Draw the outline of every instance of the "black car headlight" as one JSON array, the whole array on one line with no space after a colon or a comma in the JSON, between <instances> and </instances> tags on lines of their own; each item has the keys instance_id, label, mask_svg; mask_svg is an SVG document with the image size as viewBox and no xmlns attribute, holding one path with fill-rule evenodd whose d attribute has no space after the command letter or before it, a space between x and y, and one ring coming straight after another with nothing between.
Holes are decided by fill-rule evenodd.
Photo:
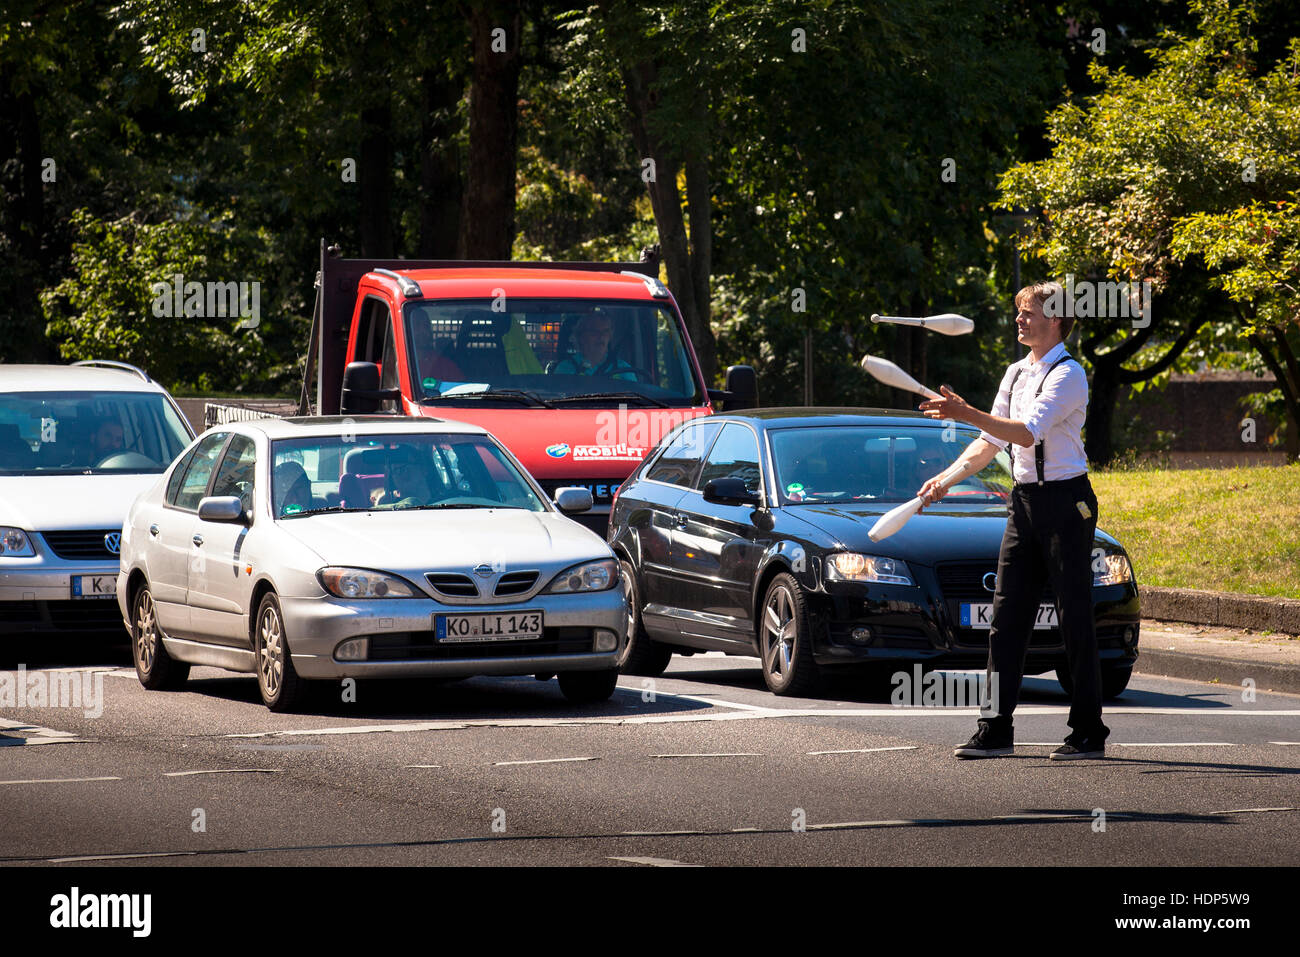
<instances>
[{"instance_id":1,"label":"black car headlight","mask_svg":"<svg viewBox=\"0 0 1300 957\"><path fill-rule=\"evenodd\" d=\"M1093 586L1101 586L1126 583L1133 581L1132 568L1128 558L1122 551L1112 551L1100 549L1095 549L1093 555Z\"/></svg>"},{"instance_id":2,"label":"black car headlight","mask_svg":"<svg viewBox=\"0 0 1300 957\"><path fill-rule=\"evenodd\" d=\"M863 582L872 582L907 585L914 583L906 564L898 559L854 553L837 553L829 556L826 566L826 575L827 579Z\"/></svg>"}]
</instances>

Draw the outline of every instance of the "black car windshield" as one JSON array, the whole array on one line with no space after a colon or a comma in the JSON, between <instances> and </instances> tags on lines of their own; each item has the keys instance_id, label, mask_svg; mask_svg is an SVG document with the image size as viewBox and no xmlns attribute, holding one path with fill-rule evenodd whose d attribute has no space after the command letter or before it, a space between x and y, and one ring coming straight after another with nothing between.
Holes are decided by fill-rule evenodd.
<instances>
[{"instance_id":1,"label":"black car windshield","mask_svg":"<svg viewBox=\"0 0 1300 957\"><path fill-rule=\"evenodd\" d=\"M344 511L368 511L441 507L486 508L516 508L541 512L547 508L513 464L489 438L473 434L420 433L389 435L326 435L273 441L272 447L272 502L275 518L290 518Z\"/></svg>"},{"instance_id":2,"label":"black car windshield","mask_svg":"<svg viewBox=\"0 0 1300 957\"><path fill-rule=\"evenodd\" d=\"M677 319L665 304L621 300L503 298L499 303L492 300L419 301L406 304L404 315L418 395L426 405L463 405L505 401L573 407L626 403L687 408L704 402Z\"/></svg>"},{"instance_id":3,"label":"black car windshield","mask_svg":"<svg viewBox=\"0 0 1300 957\"><path fill-rule=\"evenodd\" d=\"M950 466L978 433L969 430L901 426L894 427L848 426L769 429L778 490L783 504L901 502L912 499L924 482ZM1012 483L1009 456L1003 450L983 471L951 486L944 503L1001 504L1008 500Z\"/></svg>"},{"instance_id":4,"label":"black car windshield","mask_svg":"<svg viewBox=\"0 0 1300 957\"><path fill-rule=\"evenodd\" d=\"M190 436L180 416L163 394L156 392L137 393L112 391L17 392L0 395L0 474L121 474L162 472L190 441Z\"/></svg>"}]
</instances>

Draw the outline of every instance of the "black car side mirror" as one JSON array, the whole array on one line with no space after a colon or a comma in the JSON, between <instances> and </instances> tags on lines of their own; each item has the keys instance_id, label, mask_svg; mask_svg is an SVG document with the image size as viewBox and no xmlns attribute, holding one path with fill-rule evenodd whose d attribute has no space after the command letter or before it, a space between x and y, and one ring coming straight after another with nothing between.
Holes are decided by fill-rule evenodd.
<instances>
[{"instance_id":1,"label":"black car side mirror","mask_svg":"<svg viewBox=\"0 0 1300 957\"><path fill-rule=\"evenodd\" d=\"M380 369L377 364L369 362L352 362L347 365L344 372L340 408L342 414L374 414L382 412L382 402L400 400L401 395L400 389L380 389Z\"/></svg>"},{"instance_id":2,"label":"black car side mirror","mask_svg":"<svg viewBox=\"0 0 1300 957\"><path fill-rule=\"evenodd\" d=\"M735 505L760 505L761 499L757 493L749 491L744 481L740 479L728 478L709 480L703 491L704 500L709 503Z\"/></svg>"}]
</instances>

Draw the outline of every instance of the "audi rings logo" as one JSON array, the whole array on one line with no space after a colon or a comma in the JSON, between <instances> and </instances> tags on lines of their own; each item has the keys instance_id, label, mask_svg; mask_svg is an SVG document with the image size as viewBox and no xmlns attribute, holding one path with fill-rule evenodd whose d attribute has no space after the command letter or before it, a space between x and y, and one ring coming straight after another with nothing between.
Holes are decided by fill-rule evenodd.
<instances>
[{"instance_id":1,"label":"audi rings logo","mask_svg":"<svg viewBox=\"0 0 1300 957\"><path fill-rule=\"evenodd\" d=\"M996 572L988 572L983 576L982 583L984 588L990 592L994 592L996 588Z\"/></svg>"},{"instance_id":2,"label":"audi rings logo","mask_svg":"<svg viewBox=\"0 0 1300 957\"><path fill-rule=\"evenodd\" d=\"M112 532L105 535L103 541L106 548L110 554L116 555L120 554L121 536L119 532Z\"/></svg>"}]
</instances>

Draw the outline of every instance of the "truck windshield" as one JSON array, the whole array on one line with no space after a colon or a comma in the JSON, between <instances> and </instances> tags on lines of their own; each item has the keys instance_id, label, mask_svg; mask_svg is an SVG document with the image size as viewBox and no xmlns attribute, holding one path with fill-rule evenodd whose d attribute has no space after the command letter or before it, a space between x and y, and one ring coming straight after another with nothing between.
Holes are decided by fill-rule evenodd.
<instances>
[{"instance_id":1,"label":"truck windshield","mask_svg":"<svg viewBox=\"0 0 1300 957\"><path fill-rule=\"evenodd\" d=\"M185 447L191 437L174 409L161 393L99 392L25 392L0 395L0 474L160 473Z\"/></svg>"},{"instance_id":2,"label":"truck windshield","mask_svg":"<svg viewBox=\"0 0 1300 957\"><path fill-rule=\"evenodd\" d=\"M419 301L406 304L404 315L418 397L426 403L456 405L492 399L530 405L569 405L625 403L675 407L698 405L705 402L676 318L669 308L658 303L577 299L519 299L500 300Z\"/></svg>"}]
</instances>

